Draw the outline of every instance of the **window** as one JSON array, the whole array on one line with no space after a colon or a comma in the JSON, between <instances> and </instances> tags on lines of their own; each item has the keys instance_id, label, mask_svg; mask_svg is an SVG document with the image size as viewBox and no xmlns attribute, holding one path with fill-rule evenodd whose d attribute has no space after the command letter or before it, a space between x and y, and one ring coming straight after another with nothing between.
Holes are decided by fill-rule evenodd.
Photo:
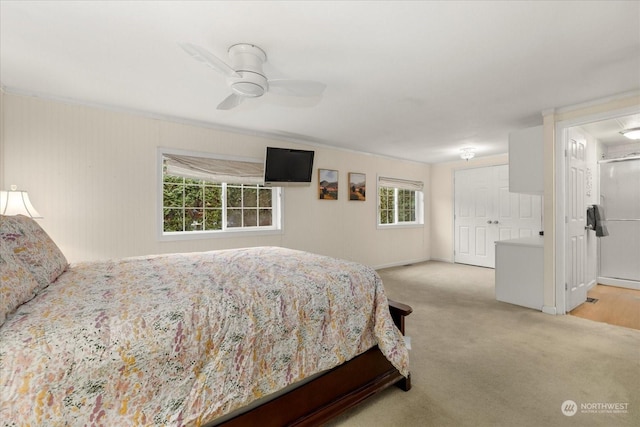
<instances>
[{"instance_id":1,"label":"window","mask_svg":"<svg viewBox=\"0 0 640 427\"><path fill-rule=\"evenodd\" d=\"M378 209L378 224L382 226L399 225L419 225L423 224L423 195L422 191L423 185L421 182L382 177L378 177L378 194L379 198Z\"/></svg>"},{"instance_id":2,"label":"window","mask_svg":"<svg viewBox=\"0 0 640 427\"><path fill-rule=\"evenodd\" d=\"M235 159L205 156L192 153L188 155L174 151L160 150L161 172L161 236L185 237L190 235L211 236L227 232L272 231L280 229L280 187L266 187L261 184L263 163L259 160Z\"/></svg>"}]
</instances>

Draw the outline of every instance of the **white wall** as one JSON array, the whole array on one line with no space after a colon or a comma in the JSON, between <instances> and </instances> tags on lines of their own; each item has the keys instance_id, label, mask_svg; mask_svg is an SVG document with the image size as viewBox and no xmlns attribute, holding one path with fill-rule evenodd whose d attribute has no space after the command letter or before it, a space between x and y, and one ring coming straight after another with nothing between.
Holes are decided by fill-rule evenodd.
<instances>
[{"instance_id":1,"label":"white wall","mask_svg":"<svg viewBox=\"0 0 640 427\"><path fill-rule=\"evenodd\" d=\"M453 221L454 209L454 174L456 170L498 165L508 164L508 154L495 156L474 158L469 161L457 161L431 165L430 181L431 191L431 259L449 262L454 262L454 225Z\"/></svg>"},{"instance_id":2,"label":"white wall","mask_svg":"<svg viewBox=\"0 0 640 427\"><path fill-rule=\"evenodd\" d=\"M165 147L263 159L266 145L300 148L310 147L265 138L57 101L4 93L2 97L0 180L4 188L12 184L28 191L32 202L44 217L40 223L72 262L157 253L198 251L247 246L273 245L305 250L358 261L377 267L415 262L430 259L429 198L429 165L322 147L311 147L316 151L314 181L309 187L290 187L285 189L284 228L282 235L206 239L186 241L159 242L157 238L157 147ZM425 226L420 228L381 230L376 229L376 174L425 182ZM340 192L338 201L319 200L317 196L317 167L339 170ZM366 173L368 196L366 202L348 201L347 172Z\"/></svg>"}]
</instances>

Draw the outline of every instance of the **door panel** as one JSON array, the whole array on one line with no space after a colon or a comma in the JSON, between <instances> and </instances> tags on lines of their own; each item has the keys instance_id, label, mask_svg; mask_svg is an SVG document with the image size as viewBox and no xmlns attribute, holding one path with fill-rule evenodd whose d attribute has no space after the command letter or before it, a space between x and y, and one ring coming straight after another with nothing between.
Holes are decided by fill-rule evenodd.
<instances>
[{"instance_id":1,"label":"door panel","mask_svg":"<svg viewBox=\"0 0 640 427\"><path fill-rule=\"evenodd\" d=\"M478 257L487 257L487 239L488 239L486 227L476 227L476 238L475 240L476 244L475 255Z\"/></svg>"},{"instance_id":2,"label":"door panel","mask_svg":"<svg viewBox=\"0 0 640 427\"><path fill-rule=\"evenodd\" d=\"M586 140L578 134L570 132L567 150L567 176L568 184L567 223L568 237L567 260L567 306L565 310L569 311L586 301L587 287L584 271L586 264L586 200L585 196L586 146Z\"/></svg>"}]
</instances>

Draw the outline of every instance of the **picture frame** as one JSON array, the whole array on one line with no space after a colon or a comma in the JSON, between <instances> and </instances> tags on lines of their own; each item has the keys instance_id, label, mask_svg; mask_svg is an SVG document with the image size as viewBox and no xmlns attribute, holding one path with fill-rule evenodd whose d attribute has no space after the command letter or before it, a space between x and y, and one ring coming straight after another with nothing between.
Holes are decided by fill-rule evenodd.
<instances>
[{"instance_id":1,"label":"picture frame","mask_svg":"<svg viewBox=\"0 0 640 427\"><path fill-rule=\"evenodd\" d=\"M329 169L318 169L318 198L322 200L338 200L339 178L338 171Z\"/></svg>"},{"instance_id":2,"label":"picture frame","mask_svg":"<svg viewBox=\"0 0 640 427\"><path fill-rule=\"evenodd\" d=\"M349 172L348 176L349 188L349 200L356 201L366 201L366 174L363 173Z\"/></svg>"}]
</instances>

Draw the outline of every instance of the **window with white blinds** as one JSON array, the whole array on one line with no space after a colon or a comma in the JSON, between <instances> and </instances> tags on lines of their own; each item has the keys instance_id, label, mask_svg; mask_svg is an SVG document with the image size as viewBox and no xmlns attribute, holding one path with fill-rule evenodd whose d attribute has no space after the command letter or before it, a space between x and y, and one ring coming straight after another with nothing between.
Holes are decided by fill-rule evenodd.
<instances>
[{"instance_id":1,"label":"window with white blinds","mask_svg":"<svg viewBox=\"0 0 640 427\"><path fill-rule=\"evenodd\" d=\"M423 206L423 182L389 177L378 176L378 225L383 227L392 226L422 225L424 223Z\"/></svg>"},{"instance_id":2,"label":"window with white blinds","mask_svg":"<svg viewBox=\"0 0 640 427\"><path fill-rule=\"evenodd\" d=\"M281 219L280 188L263 186L263 160L218 156L206 153L181 152L167 149L159 149L160 171L160 237L185 238L189 236L206 237L232 232L262 232L277 231L281 229Z\"/></svg>"}]
</instances>

